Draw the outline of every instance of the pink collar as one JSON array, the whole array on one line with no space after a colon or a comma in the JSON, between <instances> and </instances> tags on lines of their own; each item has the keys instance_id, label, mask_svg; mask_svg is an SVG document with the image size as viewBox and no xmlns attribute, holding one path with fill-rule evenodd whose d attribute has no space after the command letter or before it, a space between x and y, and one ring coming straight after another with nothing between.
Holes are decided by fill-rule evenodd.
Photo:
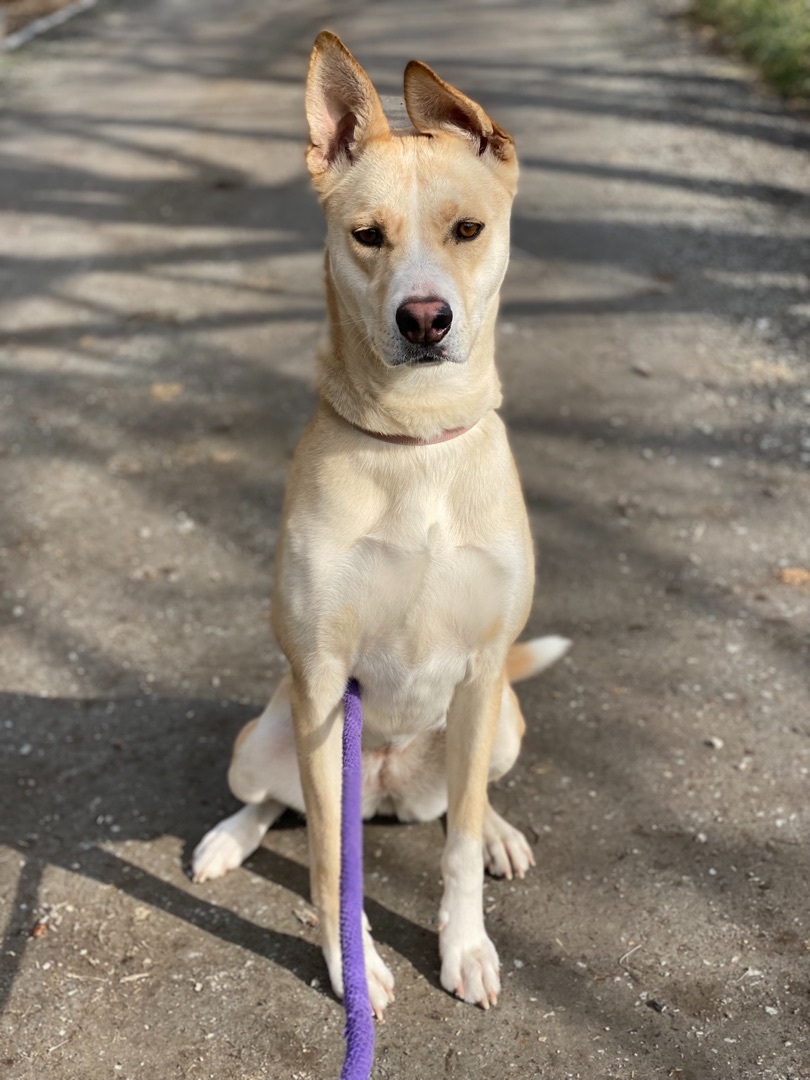
<instances>
[{"instance_id":1,"label":"pink collar","mask_svg":"<svg viewBox=\"0 0 810 1080\"><path fill-rule=\"evenodd\" d=\"M444 430L438 436L428 439L402 434L390 434L368 430L350 421L346 421L357 431L381 441L392 444L412 446L429 446L452 440L468 432L477 425L478 420L468 426Z\"/></svg>"}]
</instances>

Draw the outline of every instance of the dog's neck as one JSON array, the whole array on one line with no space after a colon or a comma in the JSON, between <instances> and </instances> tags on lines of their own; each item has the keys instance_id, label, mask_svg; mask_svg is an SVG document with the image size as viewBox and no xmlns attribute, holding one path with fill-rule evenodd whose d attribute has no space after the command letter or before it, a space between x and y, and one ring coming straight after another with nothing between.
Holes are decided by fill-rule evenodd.
<instances>
[{"instance_id":1,"label":"dog's neck","mask_svg":"<svg viewBox=\"0 0 810 1080\"><path fill-rule=\"evenodd\" d=\"M363 434L379 441L395 445L416 446L430 446L450 441L470 431L475 424L469 426L445 430L434 437L426 438L402 434L389 434L368 430L350 422L344 421L350 426Z\"/></svg>"},{"instance_id":2,"label":"dog's neck","mask_svg":"<svg viewBox=\"0 0 810 1080\"><path fill-rule=\"evenodd\" d=\"M327 272L327 298L329 313L328 341L319 356L319 388L322 396L336 413L358 429L384 436L402 436L424 443L441 440L447 432L468 430L486 414L501 405L501 389L494 363L494 330L497 302L478 334L475 345L466 362L459 364L449 362L424 368L402 365L389 368L375 355L355 328L356 324L341 311L339 299Z\"/></svg>"}]
</instances>

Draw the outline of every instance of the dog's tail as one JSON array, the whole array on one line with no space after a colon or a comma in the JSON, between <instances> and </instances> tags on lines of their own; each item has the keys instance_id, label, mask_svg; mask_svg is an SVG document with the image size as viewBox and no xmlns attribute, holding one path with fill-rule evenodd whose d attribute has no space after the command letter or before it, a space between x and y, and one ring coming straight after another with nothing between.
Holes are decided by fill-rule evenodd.
<instances>
[{"instance_id":1,"label":"dog's tail","mask_svg":"<svg viewBox=\"0 0 810 1080\"><path fill-rule=\"evenodd\" d=\"M506 674L510 683L518 682L539 674L565 655L573 642L561 636L551 635L513 644L508 653L506 663Z\"/></svg>"}]
</instances>

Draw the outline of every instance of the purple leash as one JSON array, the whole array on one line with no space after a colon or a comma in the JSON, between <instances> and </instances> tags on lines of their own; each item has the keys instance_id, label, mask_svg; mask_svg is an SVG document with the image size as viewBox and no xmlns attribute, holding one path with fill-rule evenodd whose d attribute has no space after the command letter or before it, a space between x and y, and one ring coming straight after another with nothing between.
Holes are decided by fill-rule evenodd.
<instances>
[{"instance_id":1,"label":"purple leash","mask_svg":"<svg viewBox=\"0 0 810 1080\"><path fill-rule=\"evenodd\" d=\"M351 677L344 695L344 711L341 828L340 931L344 986L346 1054L339 1080L369 1080L373 1062L375 1033L366 975L363 942L363 845L362 822L362 760L361 753L362 709L359 683Z\"/></svg>"}]
</instances>

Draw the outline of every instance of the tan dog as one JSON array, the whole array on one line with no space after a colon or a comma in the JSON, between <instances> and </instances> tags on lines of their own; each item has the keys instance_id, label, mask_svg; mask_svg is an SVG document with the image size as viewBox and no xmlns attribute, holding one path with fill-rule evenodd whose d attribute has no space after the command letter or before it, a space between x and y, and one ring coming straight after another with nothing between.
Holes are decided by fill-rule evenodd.
<instances>
[{"instance_id":1,"label":"tan dog","mask_svg":"<svg viewBox=\"0 0 810 1080\"><path fill-rule=\"evenodd\" d=\"M448 817L439 921L442 986L487 1009L500 993L498 957L483 925L483 872L522 877L534 861L525 838L497 814L488 801L487 785L515 763L525 725L510 681L539 671L564 653L569 642L553 637L513 646L528 616L533 591L533 554L524 502L502 422L495 411L502 398L493 355L498 293L508 261L510 209L518 177L513 140L476 105L416 61L405 70L405 103L414 130L392 131L369 78L334 34L323 32L314 45L305 95L311 137L306 162L328 218L326 277L330 336L320 361L320 404L293 457L276 564L272 625L291 666L263 715L244 729L236 743L228 781L235 795L248 805L207 834L193 854L195 880L219 877L250 854L286 805L307 812L313 901L319 913L324 953L335 993L342 994L338 917L342 696L350 675L360 680L363 696L364 816L390 812L406 822ZM371 1005L379 1017L393 996L393 979L366 929L365 941Z\"/></svg>"}]
</instances>

